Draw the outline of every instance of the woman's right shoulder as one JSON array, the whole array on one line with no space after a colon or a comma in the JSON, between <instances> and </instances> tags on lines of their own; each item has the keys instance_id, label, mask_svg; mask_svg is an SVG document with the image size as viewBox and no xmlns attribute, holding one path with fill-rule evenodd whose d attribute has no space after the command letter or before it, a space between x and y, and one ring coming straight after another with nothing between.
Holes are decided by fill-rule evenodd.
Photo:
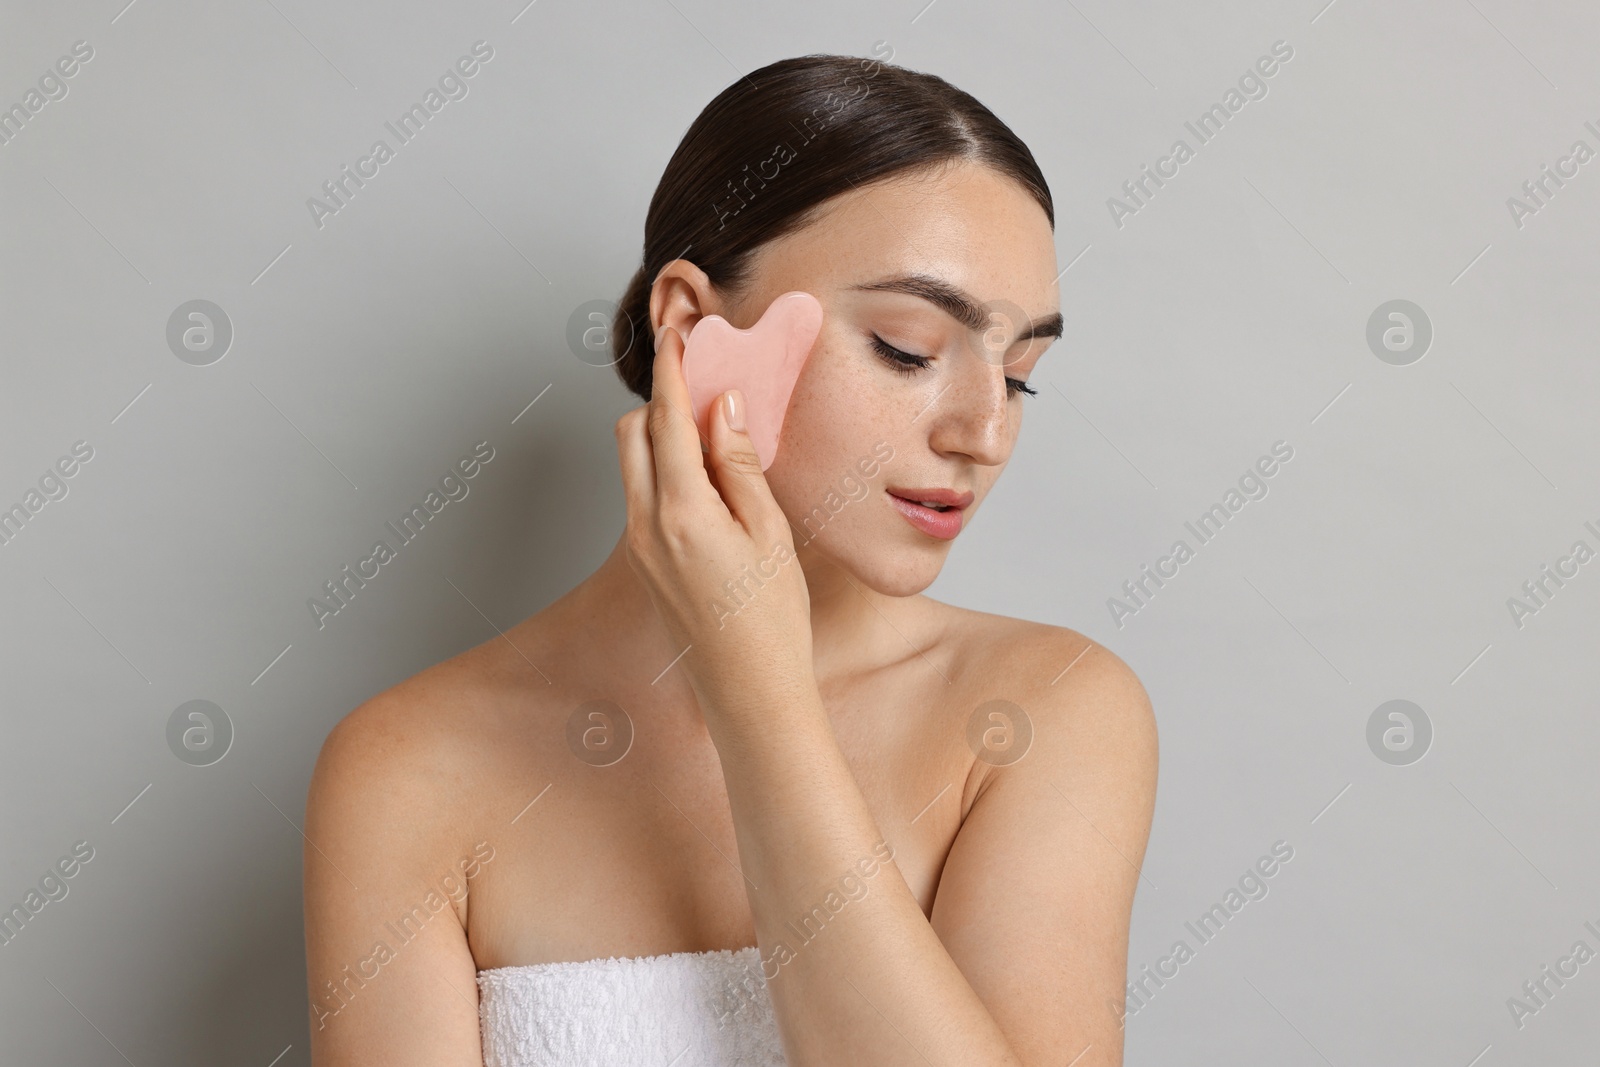
<instances>
[{"instance_id":1,"label":"woman's right shoulder","mask_svg":"<svg viewBox=\"0 0 1600 1067\"><path fill-rule=\"evenodd\" d=\"M469 881L507 838L494 803L517 756L497 751L505 746L503 723L514 718L503 681L471 650L406 679L363 702L335 725L322 744L308 791L302 839L307 973L313 1000L312 1046L316 1063L479 1063L477 1002L443 993L439 986L470 990L477 969L468 939Z\"/></svg>"},{"instance_id":2,"label":"woman's right shoulder","mask_svg":"<svg viewBox=\"0 0 1600 1067\"><path fill-rule=\"evenodd\" d=\"M492 785L515 749L523 746L540 714L542 684L534 686L506 671L502 658L485 643L429 667L362 702L333 726L322 744L311 780L307 804L339 811L344 818L391 823L400 818L424 833L432 825L444 830L468 814L473 801Z\"/></svg>"}]
</instances>

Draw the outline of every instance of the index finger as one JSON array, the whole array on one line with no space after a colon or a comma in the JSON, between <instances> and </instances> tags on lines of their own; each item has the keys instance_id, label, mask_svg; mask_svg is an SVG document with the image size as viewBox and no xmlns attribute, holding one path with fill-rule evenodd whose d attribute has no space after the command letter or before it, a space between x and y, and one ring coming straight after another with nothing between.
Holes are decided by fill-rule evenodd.
<instances>
[{"instance_id":1,"label":"index finger","mask_svg":"<svg viewBox=\"0 0 1600 1067\"><path fill-rule=\"evenodd\" d=\"M656 469L656 483L662 498L687 498L710 486L700 445L701 436L694 418L682 364L684 341L675 329L664 326L658 336L652 370L652 392L650 401L649 426Z\"/></svg>"}]
</instances>

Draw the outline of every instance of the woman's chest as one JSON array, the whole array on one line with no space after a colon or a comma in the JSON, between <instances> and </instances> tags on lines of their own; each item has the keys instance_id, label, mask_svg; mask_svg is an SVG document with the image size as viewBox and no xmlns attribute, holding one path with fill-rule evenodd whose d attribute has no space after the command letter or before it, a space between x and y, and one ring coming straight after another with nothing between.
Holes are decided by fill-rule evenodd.
<instances>
[{"instance_id":1,"label":"woman's chest","mask_svg":"<svg viewBox=\"0 0 1600 1067\"><path fill-rule=\"evenodd\" d=\"M675 730L647 722L630 722L632 737L624 755L608 763L565 741L565 752L527 755L544 773L489 787L505 794L491 808L517 813L503 829L495 860L472 885L467 917L469 943L478 968L739 948L756 943L749 893L760 893L741 872L734 816L727 797L719 754L703 732ZM959 719L926 705L916 713L874 708L840 695L829 702L834 734L901 875L926 914L930 913L946 855L973 796L977 776Z\"/></svg>"}]
</instances>

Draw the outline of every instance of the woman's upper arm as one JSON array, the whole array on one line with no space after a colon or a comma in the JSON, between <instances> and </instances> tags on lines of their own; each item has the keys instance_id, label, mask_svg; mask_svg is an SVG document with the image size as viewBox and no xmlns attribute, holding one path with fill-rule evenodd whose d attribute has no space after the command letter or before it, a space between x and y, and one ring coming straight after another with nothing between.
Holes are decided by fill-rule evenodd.
<instances>
[{"instance_id":1,"label":"woman's upper arm","mask_svg":"<svg viewBox=\"0 0 1600 1067\"><path fill-rule=\"evenodd\" d=\"M1094 647L1056 684L1017 698L1032 725L1033 739L1023 758L992 770L958 833L942 872L930 920L936 933L1004 1031L1020 1059L1028 1065L1074 1061L1077 1067L1109 1067L1122 1063L1122 1033L1118 1007L1123 1000L1131 910L1153 811L1158 757L1154 718L1144 687L1122 661L1102 648ZM1057 662L1067 662L1078 649L1066 648Z\"/></svg>"},{"instance_id":2,"label":"woman's upper arm","mask_svg":"<svg viewBox=\"0 0 1600 1067\"><path fill-rule=\"evenodd\" d=\"M438 762L423 734L403 726L405 710L380 697L354 712L330 733L319 756L308 793L304 851L304 892L312 1059L316 1067L390 1066L482 1067L476 971L463 924L463 898L484 857L461 843L441 813Z\"/></svg>"}]
</instances>

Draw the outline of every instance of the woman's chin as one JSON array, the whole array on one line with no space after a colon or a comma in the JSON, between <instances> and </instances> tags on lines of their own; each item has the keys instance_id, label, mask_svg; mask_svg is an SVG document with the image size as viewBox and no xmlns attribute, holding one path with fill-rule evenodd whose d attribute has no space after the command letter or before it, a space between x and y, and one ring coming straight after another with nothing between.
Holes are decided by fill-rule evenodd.
<instances>
[{"instance_id":1,"label":"woman's chin","mask_svg":"<svg viewBox=\"0 0 1600 1067\"><path fill-rule=\"evenodd\" d=\"M876 592L886 596L907 597L923 593L937 578L948 554L945 546L929 545L907 551L902 546L890 546L893 552L881 553L875 552L866 558L855 560L850 568L853 577Z\"/></svg>"},{"instance_id":2,"label":"woman's chin","mask_svg":"<svg viewBox=\"0 0 1600 1067\"><path fill-rule=\"evenodd\" d=\"M898 597L908 597L920 594L933 584L938 575L938 569L934 568L925 575L913 576L897 575L894 579L875 586L876 590L884 595Z\"/></svg>"},{"instance_id":3,"label":"woman's chin","mask_svg":"<svg viewBox=\"0 0 1600 1067\"><path fill-rule=\"evenodd\" d=\"M938 541L911 530L896 516L893 524L877 525L871 522L840 523L798 550L798 556L808 573L816 566L840 568L856 583L885 596L908 597L922 593L936 580L946 561L952 541Z\"/></svg>"}]
</instances>

